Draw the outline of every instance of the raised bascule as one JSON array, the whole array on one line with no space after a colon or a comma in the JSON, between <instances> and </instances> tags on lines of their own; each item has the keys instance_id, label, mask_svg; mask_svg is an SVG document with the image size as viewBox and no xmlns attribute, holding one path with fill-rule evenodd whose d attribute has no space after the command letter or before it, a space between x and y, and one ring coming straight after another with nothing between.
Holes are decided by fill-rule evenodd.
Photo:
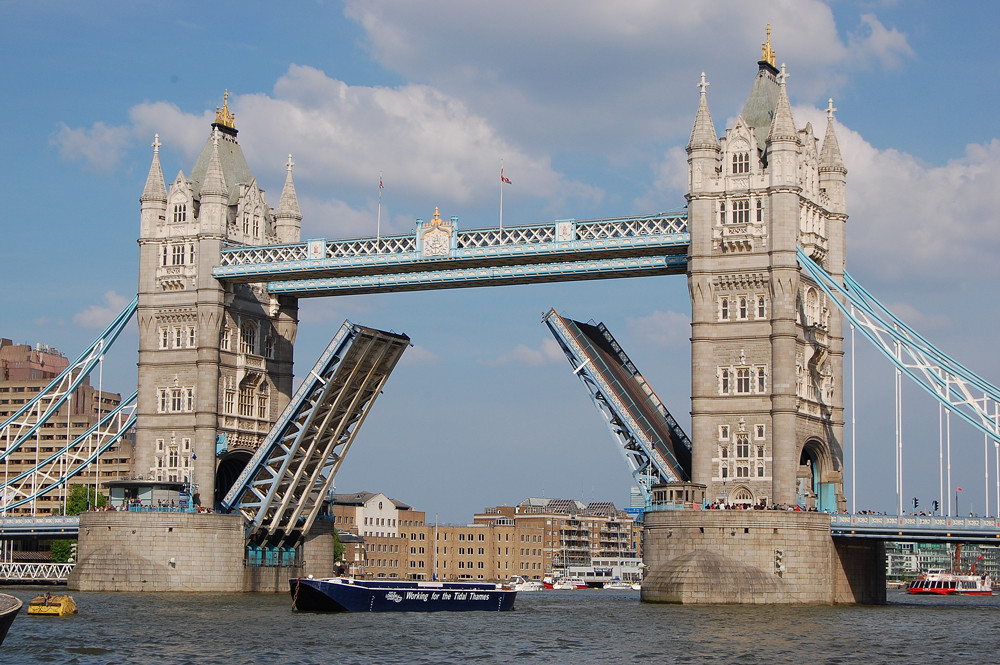
<instances>
[{"instance_id":1,"label":"raised bascule","mask_svg":"<svg viewBox=\"0 0 1000 665\"><path fill-rule=\"evenodd\" d=\"M97 449L135 429L132 489L183 485L192 503L218 512L98 512L81 516L79 560L69 584L84 590L284 590L287 577L332 574L333 529L319 518L340 464L410 338L346 322L293 393L292 357L299 297L686 274L691 298L691 433L685 433L605 326L564 318L553 309L543 318L604 419L649 507L645 515L644 600L711 603L884 602L884 530L853 528L850 518L828 514L844 512L843 323L859 326L900 369L996 441L999 391L939 352L885 310L846 274L846 170L838 145L831 101L822 139L810 124L797 128L789 104L784 67L778 68L768 38L745 106L720 139L712 122L704 73L688 148L689 180L686 210L638 216L460 230L455 217L418 220L414 233L345 240L303 239L290 155L278 206L272 210L243 155L227 99L190 174L178 173L168 188L160 168L158 136L141 201L138 299L73 367L91 367L135 309L139 325L139 396L124 402ZM32 440L31 416L44 421L84 370L70 371L2 427L0 462ZM50 461L42 484L24 474L5 483L3 496L23 501L66 482ZM74 455L75 470L100 452ZM719 503L748 510L705 510ZM1000 531L998 522L969 528ZM283 565L252 566L264 558Z\"/></svg>"}]
</instances>

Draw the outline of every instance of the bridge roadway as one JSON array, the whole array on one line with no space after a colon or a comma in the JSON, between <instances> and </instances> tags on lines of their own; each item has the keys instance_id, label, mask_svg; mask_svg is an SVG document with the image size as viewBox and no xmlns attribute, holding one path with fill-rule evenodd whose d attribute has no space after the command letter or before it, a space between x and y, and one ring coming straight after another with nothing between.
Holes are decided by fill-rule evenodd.
<instances>
[{"instance_id":1,"label":"bridge roadway","mask_svg":"<svg viewBox=\"0 0 1000 665\"><path fill-rule=\"evenodd\" d=\"M437 213L428 224L419 219L414 234L342 240L311 239L301 243L259 247L233 246L222 249L221 264L213 269L213 277L223 281L267 283L269 292L303 297L581 280L685 273L690 242L686 211L631 217L585 220L562 220L541 224L458 230L456 217L443 221Z\"/></svg>"}]
</instances>

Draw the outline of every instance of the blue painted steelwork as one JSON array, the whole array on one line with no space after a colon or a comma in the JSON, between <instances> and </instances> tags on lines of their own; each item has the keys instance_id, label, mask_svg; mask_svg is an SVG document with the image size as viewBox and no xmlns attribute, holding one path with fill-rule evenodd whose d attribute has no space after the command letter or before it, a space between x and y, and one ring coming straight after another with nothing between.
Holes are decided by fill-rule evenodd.
<instances>
[{"instance_id":1,"label":"blue painted steelwork","mask_svg":"<svg viewBox=\"0 0 1000 665\"><path fill-rule=\"evenodd\" d=\"M0 536L51 535L75 536L79 531L79 516L52 516L50 517L0 517Z\"/></svg>"},{"instance_id":2,"label":"blue painted steelwork","mask_svg":"<svg viewBox=\"0 0 1000 665\"><path fill-rule=\"evenodd\" d=\"M836 281L799 248L798 259L801 266L840 309L851 324L857 326L863 334L893 365L930 395L975 428L995 441L1000 441L1000 390L939 350L894 315L845 272L843 285Z\"/></svg>"},{"instance_id":3,"label":"blue painted steelwork","mask_svg":"<svg viewBox=\"0 0 1000 665\"><path fill-rule=\"evenodd\" d=\"M229 512L237 510L247 519L250 541L275 545L294 540L308 532L320 512L341 463L371 407L409 342L408 336L368 328L345 321L303 382L262 444L221 502L222 511Z\"/></svg>"},{"instance_id":4,"label":"blue painted steelwork","mask_svg":"<svg viewBox=\"0 0 1000 665\"><path fill-rule=\"evenodd\" d=\"M317 239L292 245L225 248L212 276L225 281L268 281L268 289L273 293L293 293L301 297L406 290L424 290L446 288L684 273L690 241L685 211L635 217L588 220L558 220L553 223L460 231L454 217L450 223L436 216L428 225L419 220L414 235L332 241Z\"/></svg>"},{"instance_id":5,"label":"blue painted steelwork","mask_svg":"<svg viewBox=\"0 0 1000 665\"><path fill-rule=\"evenodd\" d=\"M0 425L0 446L4 447L0 455L0 463L34 435L85 380L102 359L106 351L114 342L137 310L138 295L132 300L83 354L72 363L38 394Z\"/></svg>"},{"instance_id":6,"label":"blue painted steelwork","mask_svg":"<svg viewBox=\"0 0 1000 665\"><path fill-rule=\"evenodd\" d=\"M586 324L562 317L552 308L543 318L602 416L630 468L634 479L648 504L652 486L663 483L690 480L692 443L605 326Z\"/></svg>"},{"instance_id":7,"label":"blue painted steelwork","mask_svg":"<svg viewBox=\"0 0 1000 665\"><path fill-rule=\"evenodd\" d=\"M865 538L891 541L952 542L987 543L1000 544L1000 519L987 517L958 518L938 516L896 515L834 514L831 518L831 533L837 537Z\"/></svg>"},{"instance_id":8,"label":"blue painted steelwork","mask_svg":"<svg viewBox=\"0 0 1000 665\"><path fill-rule=\"evenodd\" d=\"M137 390L114 409L103 416L97 422L71 442L45 458L40 460L31 468L11 477L9 473L5 473L6 480L0 487L0 508L4 511L19 507L55 490L67 486L68 480L83 472L90 465L96 462L99 456L119 442L136 424Z\"/></svg>"}]
</instances>

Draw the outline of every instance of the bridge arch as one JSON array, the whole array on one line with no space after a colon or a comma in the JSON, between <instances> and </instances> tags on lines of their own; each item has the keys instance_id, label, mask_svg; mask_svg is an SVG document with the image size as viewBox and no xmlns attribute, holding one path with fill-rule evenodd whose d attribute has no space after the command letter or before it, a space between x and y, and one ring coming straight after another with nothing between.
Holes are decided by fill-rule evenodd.
<instances>
[{"instance_id":1,"label":"bridge arch","mask_svg":"<svg viewBox=\"0 0 1000 665\"><path fill-rule=\"evenodd\" d=\"M751 489L744 485L740 485L733 490L729 498L729 503L735 505L748 506L752 506L755 502L754 494Z\"/></svg>"},{"instance_id":2,"label":"bridge arch","mask_svg":"<svg viewBox=\"0 0 1000 665\"><path fill-rule=\"evenodd\" d=\"M805 441L800 451L798 468L796 476L796 500L798 505L805 508L837 512L837 500L835 490L835 477L841 474L828 442L812 437Z\"/></svg>"},{"instance_id":3,"label":"bridge arch","mask_svg":"<svg viewBox=\"0 0 1000 665\"><path fill-rule=\"evenodd\" d=\"M237 478L247 465L252 457L253 451L243 448L235 448L224 453L219 460L215 476L215 488L214 505L218 505L235 483Z\"/></svg>"}]
</instances>

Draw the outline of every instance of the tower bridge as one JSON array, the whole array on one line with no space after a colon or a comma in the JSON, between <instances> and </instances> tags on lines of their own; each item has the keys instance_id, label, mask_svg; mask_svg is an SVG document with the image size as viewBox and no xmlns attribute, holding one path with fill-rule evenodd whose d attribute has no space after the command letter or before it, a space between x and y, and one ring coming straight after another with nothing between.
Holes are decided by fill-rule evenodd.
<instances>
[{"instance_id":1,"label":"tower bridge","mask_svg":"<svg viewBox=\"0 0 1000 665\"><path fill-rule=\"evenodd\" d=\"M831 99L824 135L794 124L783 69L778 69L767 41L744 109L721 137L712 122L704 73L688 149L689 178L685 209L638 216L463 229L455 217L417 220L414 233L341 240L303 239L291 157L278 205L271 208L244 158L228 103L221 108L190 174L178 173L168 188L160 167L158 136L140 203L139 272L136 310L139 326L139 392L134 406L135 474L146 482L186 483L199 490L194 500L221 508L217 542L238 548L237 568L247 541L311 548L306 561L326 557L316 515L342 458L409 338L346 323L295 394L292 390L292 364L299 298L353 294L685 274L691 299L691 433L683 432L606 329L593 329L551 313L545 318L608 424L636 478L685 483L712 502L750 506L797 505L821 512L652 510L647 515L645 599L710 602L877 602L885 596L878 588L880 540L846 537L824 512L844 513L844 321L884 328L879 310L854 297L846 263L846 169L838 147ZM119 555L151 562L143 548L182 548L209 516L83 515L77 583L82 588L131 588L96 571ZM232 556L203 559L200 570L176 571L177 557L161 556L171 567L148 563L126 573L158 579L154 588L168 590L217 573L234 585ZM913 336L888 342L917 348L928 374L950 372L937 398L967 404L969 373L937 356L927 361L925 340ZM5 456L26 440L5 424ZM698 587L708 561L719 588ZM748 579L762 591L756 599L742 595ZM971 422L994 409L985 396ZM242 588L267 587L257 576ZM846 303L865 309L856 318Z\"/></svg>"}]
</instances>

